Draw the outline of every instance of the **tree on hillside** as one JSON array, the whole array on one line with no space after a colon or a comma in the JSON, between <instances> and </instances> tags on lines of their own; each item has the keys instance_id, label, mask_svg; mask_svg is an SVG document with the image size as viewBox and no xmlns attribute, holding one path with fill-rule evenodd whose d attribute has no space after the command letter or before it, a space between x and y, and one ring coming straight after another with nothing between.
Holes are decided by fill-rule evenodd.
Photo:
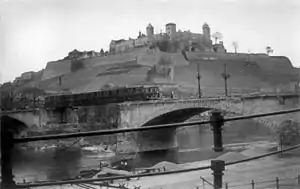
<instances>
[{"instance_id":1,"label":"tree on hillside","mask_svg":"<svg viewBox=\"0 0 300 189\"><path fill-rule=\"evenodd\" d=\"M273 49L269 46L266 47L266 52L268 56L273 53Z\"/></svg>"},{"instance_id":2,"label":"tree on hillside","mask_svg":"<svg viewBox=\"0 0 300 189\"><path fill-rule=\"evenodd\" d=\"M215 40L215 44L217 44L218 41L222 40L223 37L221 33L219 32L217 32L212 35L212 36Z\"/></svg>"},{"instance_id":3,"label":"tree on hillside","mask_svg":"<svg viewBox=\"0 0 300 189\"><path fill-rule=\"evenodd\" d=\"M5 91L0 91L0 98L1 96L0 101L1 99L0 108L2 110L12 110L13 108L13 101L14 95L13 97L13 92Z\"/></svg>"},{"instance_id":4,"label":"tree on hillside","mask_svg":"<svg viewBox=\"0 0 300 189\"><path fill-rule=\"evenodd\" d=\"M159 40L157 43L157 45L160 50L160 51L164 52L167 52L169 47L169 40L167 39L161 39L163 40Z\"/></svg>"},{"instance_id":5,"label":"tree on hillside","mask_svg":"<svg viewBox=\"0 0 300 189\"><path fill-rule=\"evenodd\" d=\"M232 45L234 49L235 54L236 54L238 49L239 45L237 41L234 41L232 44Z\"/></svg>"},{"instance_id":6,"label":"tree on hillside","mask_svg":"<svg viewBox=\"0 0 300 189\"><path fill-rule=\"evenodd\" d=\"M100 55L104 55L104 51L103 48L101 48L100 53Z\"/></svg>"},{"instance_id":7,"label":"tree on hillside","mask_svg":"<svg viewBox=\"0 0 300 189\"><path fill-rule=\"evenodd\" d=\"M105 84L104 84L101 89L106 90L112 89L118 87L113 83L109 82Z\"/></svg>"},{"instance_id":8,"label":"tree on hillside","mask_svg":"<svg viewBox=\"0 0 300 189\"><path fill-rule=\"evenodd\" d=\"M71 72L75 72L83 68L84 68L84 62L81 60L75 59L71 61Z\"/></svg>"}]
</instances>

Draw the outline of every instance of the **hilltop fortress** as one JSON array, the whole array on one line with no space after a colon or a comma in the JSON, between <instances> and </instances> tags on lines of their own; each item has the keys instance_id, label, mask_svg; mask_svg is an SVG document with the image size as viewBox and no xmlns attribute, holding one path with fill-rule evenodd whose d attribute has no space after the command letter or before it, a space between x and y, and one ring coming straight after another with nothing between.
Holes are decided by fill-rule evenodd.
<instances>
[{"instance_id":1,"label":"hilltop fortress","mask_svg":"<svg viewBox=\"0 0 300 189\"><path fill-rule=\"evenodd\" d=\"M187 51L215 52L225 53L226 51L221 40L219 43L212 44L211 35L209 24L205 23L203 24L202 29L202 33L194 33L190 31L185 31L177 30L175 23L169 23L165 25L165 33L161 32L157 34L154 33L154 27L150 24L146 28L146 35L140 31L136 39L129 38L128 40L122 39L115 40L111 40L109 47L109 51L104 52L102 49L100 52L90 51L84 51L82 52L75 49L67 54L69 55L62 60L75 59L83 59L102 56L107 56L126 53L132 52L132 51L144 48L149 49L155 49L159 43L166 41L179 44L180 47L178 49L182 50L183 49Z\"/></svg>"},{"instance_id":2,"label":"hilltop fortress","mask_svg":"<svg viewBox=\"0 0 300 189\"><path fill-rule=\"evenodd\" d=\"M139 32L137 39L132 39L130 38L127 40L122 39L118 40L112 40L109 46L110 52L115 53L122 53L130 51L135 48L148 47L150 48L155 46L158 42L164 40L164 39L172 41L182 42L184 44L184 48L189 51L205 51L226 52L222 42L218 44L213 45L212 43L209 24L205 23L202 27L202 33L193 33L189 31L183 31L179 30L177 31L175 23L169 23L165 25L165 33L160 32L162 33L154 34L154 28L150 23L146 28L146 35Z\"/></svg>"}]
</instances>

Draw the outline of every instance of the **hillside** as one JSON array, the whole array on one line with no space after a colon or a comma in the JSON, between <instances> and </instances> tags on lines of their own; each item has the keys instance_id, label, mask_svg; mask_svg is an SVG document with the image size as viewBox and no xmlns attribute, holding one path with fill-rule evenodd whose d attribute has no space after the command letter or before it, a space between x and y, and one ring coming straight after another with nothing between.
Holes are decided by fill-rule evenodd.
<instances>
[{"instance_id":1,"label":"hillside","mask_svg":"<svg viewBox=\"0 0 300 189\"><path fill-rule=\"evenodd\" d=\"M41 81L34 83L30 85L37 85L48 91L58 91L65 87L75 93L99 90L109 82L117 86L144 84L158 84L167 91L173 91L181 96L185 94L189 96L197 94L197 83L196 76L198 63L200 69L201 79L201 87L205 96L221 95L224 94L224 81L221 76L226 62L227 69L231 77L228 81L228 85L230 93L243 93L256 92L260 90L276 92L275 87L287 90L292 90L297 77L297 71L286 57L271 57L261 54L229 54L206 52L187 52L188 61L185 60L181 53L165 53L158 50L154 51L149 51L144 49L140 49L133 52L105 57L96 57L83 60L85 68L74 72L70 72L70 61L66 60L55 62L49 62L44 71ZM62 86L58 86L58 76L63 75L62 80Z\"/></svg>"}]
</instances>

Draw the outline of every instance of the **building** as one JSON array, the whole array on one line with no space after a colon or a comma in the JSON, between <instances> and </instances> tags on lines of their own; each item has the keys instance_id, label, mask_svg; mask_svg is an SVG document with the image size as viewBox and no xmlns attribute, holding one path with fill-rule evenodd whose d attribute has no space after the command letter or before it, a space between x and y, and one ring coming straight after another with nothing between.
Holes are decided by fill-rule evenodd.
<instances>
[{"instance_id":1,"label":"building","mask_svg":"<svg viewBox=\"0 0 300 189\"><path fill-rule=\"evenodd\" d=\"M149 24L146 29L146 32L147 36L153 36L154 34L154 27L150 24Z\"/></svg>"},{"instance_id":2,"label":"building","mask_svg":"<svg viewBox=\"0 0 300 189\"><path fill-rule=\"evenodd\" d=\"M176 24L174 23L170 23L166 24L165 28L166 34L169 34L167 35L171 36L175 35L177 31L176 30Z\"/></svg>"},{"instance_id":3,"label":"building","mask_svg":"<svg viewBox=\"0 0 300 189\"><path fill-rule=\"evenodd\" d=\"M29 71L29 72L22 73L21 75L21 79L24 80L32 80L34 76L34 72L33 71Z\"/></svg>"},{"instance_id":4,"label":"building","mask_svg":"<svg viewBox=\"0 0 300 189\"><path fill-rule=\"evenodd\" d=\"M129 38L129 40L119 39L121 40L112 40L109 46L110 52L116 53L120 53L124 52L129 51L135 48L147 47L164 38L164 36L168 36L170 40L174 40L183 41L186 45L188 50L196 51L213 51L213 47L211 37L209 24L205 23L203 24L202 29L202 33L193 33L189 31L183 31L179 30L177 31L175 23L167 23L165 26L165 33L161 33L157 34L154 33L154 28L150 23L146 28L146 35L139 32L139 33L136 39Z\"/></svg>"},{"instance_id":5,"label":"building","mask_svg":"<svg viewBox=\"0 0 300 189\"><path fill-rule=\"evenodd\" d=\"M101 54L94 51L82 51L84 52L79 51L76 49L72 50L74 51L69 52L67 57L64 58L64 60L77 59L84 58L88 58L97 56L101 56L99 55Z\"/></svg>"},{"instance_id":6,"label":"building","mask_svg":"<svg viewBox=\"0 0 300 189\"><path fill-rule=\"evenodd\" d=\"M15 78L15 81L14 79L13 84L20 85L21 85L25 83L33 80L35 75L35 72L31 71L23 73L22 72L21 76Z\"/></svg>"},{"instance_id":7,"label":"building","mask_svg":"<svg viewBox=\"0 0 300 189\"><path fill-rule=\"evenodd\" d=\"M221 41L218 43L213 45L213 51L217 53L226 53L226 50L223 44L223 41Z\"/></svg>"}]
</instances>

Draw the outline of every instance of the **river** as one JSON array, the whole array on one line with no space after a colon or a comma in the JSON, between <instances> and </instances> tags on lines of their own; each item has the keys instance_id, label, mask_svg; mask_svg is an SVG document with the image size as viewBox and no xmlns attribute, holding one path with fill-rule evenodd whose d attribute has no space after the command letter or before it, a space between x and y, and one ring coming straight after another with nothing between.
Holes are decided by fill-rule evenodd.
<instances>
[{"instance_id":1,"label":"river","mask_svg":"<svg viewBox=\"0 0 300 189\"><path fill-rule=\"evenodd\" d=\"M83 151L78 148L68 148L62 151L58 151L52 150L44 152L38 151L32 151L19 148L15 148L14 152L13 169L15 180L19 182L26 178L26 181L49 180L60 180L70 178L78 175L81 170L89 168L98 167L100 160L109 160L109 158L97 153ZM139 164L138 167L150 166L158 162L167 160L181 163L204 160L215 157L217 154L212 151L213 139L212 132L208 126L204 127L196 127L182 128L177 130L177 138L179 147L175 154L176 158L172 159L166 159L166 157L157 152L148 154L142 156L142 160ZM270 130L250 120L233 122L223 130L223 140L224 144L228 144L248 142L272 140Z\"/></svg>"}]
</instances>

